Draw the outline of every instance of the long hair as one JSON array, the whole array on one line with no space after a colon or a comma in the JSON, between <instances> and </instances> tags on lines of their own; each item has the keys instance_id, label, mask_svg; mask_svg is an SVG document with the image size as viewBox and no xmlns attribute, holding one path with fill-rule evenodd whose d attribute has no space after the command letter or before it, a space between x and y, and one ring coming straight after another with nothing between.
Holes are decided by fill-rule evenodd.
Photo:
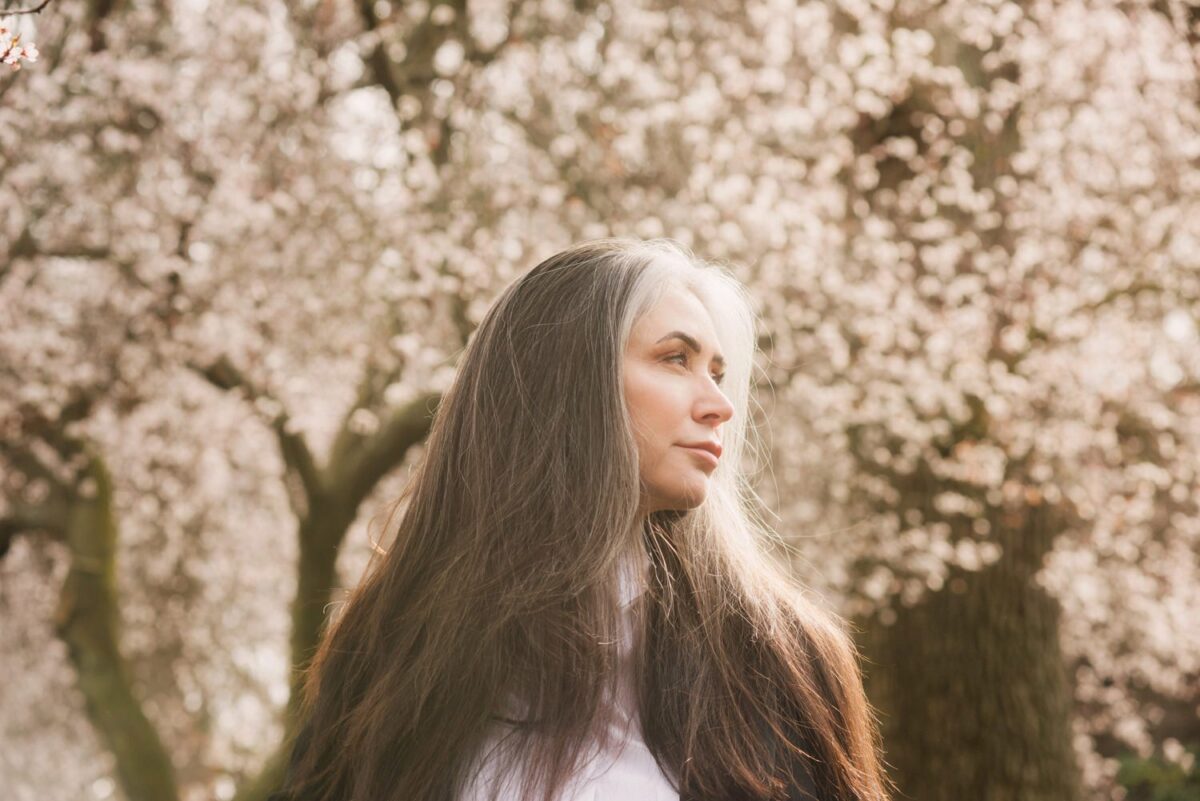
<instances>
[{"instance_id":1,"label":"long hair","mask_svg":"<svg viewBox=\"0 0 1200 801\"><path fill-rule=\"evenodd\" d=\"M306 801L454 801L464 789L490 727L500 718L514 723L508 753L525 768L522 798L551 800L570 781L603 728L605 689L611 686L621 619L617 587L624 554L639 553L650 565L634 648L638 705L645 742L684 800L787 799L804 773L819 800L876 801L886 798L876 728L865 698L854 648L841 619L812 602L763 547L771 533L752 512L753 493L740 466L750 447L747 412L755 339L754 313L746 292L725 268L703 262L672 240L603 239L580 244L543 261L504 290L473 334L432 425L425 455L399 502L395 541L371 566L323 637L306 684L304 744L293 757L288 790ZM690 289L709 311L727 363L723 387L736 412L721 432L725 452L703 504L689 511L663 511L639 520L638 456L621 380L621 361L632 326L672 284Z\"/></svg>"}]
</instances>

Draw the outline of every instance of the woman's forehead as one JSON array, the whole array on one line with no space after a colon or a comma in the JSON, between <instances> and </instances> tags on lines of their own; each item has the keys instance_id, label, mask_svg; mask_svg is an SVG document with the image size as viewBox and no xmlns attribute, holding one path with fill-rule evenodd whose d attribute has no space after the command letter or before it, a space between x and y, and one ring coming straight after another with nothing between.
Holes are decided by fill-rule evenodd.
<instances>
[{"instance_id":1,"label":"woman's forehead","mask_svg":"<svg viewBox=\"0 0 1200 801\"><path fill-rule=\"evenodd\" d=\"M717 337L710 314L704 305L694 293L683 287L670 285L634 326L634 336L639 340L653 342L673 331L682 331L709 349L716 349Z\"/></svg>"}]
</instances>

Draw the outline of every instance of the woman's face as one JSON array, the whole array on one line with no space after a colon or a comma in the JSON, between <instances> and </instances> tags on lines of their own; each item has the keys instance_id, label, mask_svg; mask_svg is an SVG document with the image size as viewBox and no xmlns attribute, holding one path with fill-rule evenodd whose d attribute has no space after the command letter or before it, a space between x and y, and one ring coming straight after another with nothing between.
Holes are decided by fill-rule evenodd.
<instances>
[{"instance_id":1,"label":"woman's face","mask_svg":"<svg viewBox=\"0 0 1200 801\"><path fill-rule=\"evenodd\" d=\"M664 509L685 510L698 506L705 500L709 481L719 457L722 424L731 418L735 410L718 386L724 367L711 317L695 295L685 289L674 286L633 326L622 364L626 403L633 423L638 450L643 515ZM709 453L694 446L706 446L717 453Z\"/></svg>"}]
</instances>

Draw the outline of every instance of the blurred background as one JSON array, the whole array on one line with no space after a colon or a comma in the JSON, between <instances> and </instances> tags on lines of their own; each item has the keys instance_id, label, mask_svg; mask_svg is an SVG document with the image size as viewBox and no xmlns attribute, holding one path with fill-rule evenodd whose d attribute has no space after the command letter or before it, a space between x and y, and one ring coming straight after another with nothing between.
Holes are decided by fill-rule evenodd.
<instances>
[{"instance_id":1,"label":"blurred background","mask_svg":"<svg viewBox=\"0 0 1200 801\"><path fill-rule=\"evenodd\" d=\"M894 781L916 801L1200 800L1200 335L1200 5L1197 1L653 0L295 0L53 0L31 14L4 0L0 105L0 786L17 801L261 801L276 783L296 715L296 682L329 607L357 580L412 465L465 340L501 287L558 249L597 236L672 237L736 273L751 288L760 318L757 486L798 578L853 621Z\"/></svg>"}]
</instances>

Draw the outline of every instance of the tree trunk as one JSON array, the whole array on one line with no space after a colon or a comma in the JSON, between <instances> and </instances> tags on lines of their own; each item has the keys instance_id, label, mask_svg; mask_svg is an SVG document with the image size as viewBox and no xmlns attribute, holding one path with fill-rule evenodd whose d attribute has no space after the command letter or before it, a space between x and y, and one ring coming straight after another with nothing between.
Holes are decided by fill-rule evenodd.
<instances>
[{"instance_id":1,"label":"tree trunk","mask_svg":"<svg viewBox=\"0 0 1200 801\"><path fill-rule=\"evenodd\" d=\"M232 801L262 801L282 785L300 719L300 711L303 700L302 683L322 635L326 610L337 582L336 567L338 552L356 510L341 508L334 500L322 499L300 523L298 529L299 554L296 593L291 606L292 620L290 646L292 668L289 677L289 694L284 716L284 736L257 774L239 786Z\"/></svg>"},{"instance_id":2,"label":"tree trunk","mask_svg":"<svg viewBox=\"0 0 1200 801\"><path fill-rule=\"evenodd\" d=\"M292 630L290 642L292 673L290 679L291 685L286 718L289 734L293 728L302 697L300 685L319 644L325 621L325 613L333 591L337 585L336 564L341 544L357 510L340 508L336 501L323 501L321 506L313 509L311 515L300 523L298 540L300 544L296 594L292 604Z\"/></svg>"},{"instance_id":3,"label":"tree trunk","mask_svg":"<svg viewBox=\"0 0 1200 801\"><path fill-rule=\"evenodd\" d=\"M133 693L128 667L119 650L119 612L115 565L117 530L112 507L112 484L106 468L98 456L92 455L84 478L91 486L71 498L65 537L71 554L71 566L60 593L56 622L78 676L78 685L85 698L88 716L114 757L118 778L129 801L174 801L178 798L171 760L155 728L144 714L140 703Z\"/></svg>"},{"instance_id":4,"label":"tree trunk","mask_svg":"<svg viewBox=\"0 0 1200 801\"><path fill-rule=\"evenodd\" d=\"M1045 507L1033 505L1016 514L990 514L994 535L1000 539L1005 552L998 561L976 572L952 570L944 587L910 608L898 607L894 623L884 626L877 616L865 623L863 642L869 697L880 713L887 761L902 794L917 801L1074 801L1080 797L1078 773L1071 745L1071 690L1058 640L1059 605L1032 580L1052 537L1053 517Z\"/></svg>"}]
</instances>

